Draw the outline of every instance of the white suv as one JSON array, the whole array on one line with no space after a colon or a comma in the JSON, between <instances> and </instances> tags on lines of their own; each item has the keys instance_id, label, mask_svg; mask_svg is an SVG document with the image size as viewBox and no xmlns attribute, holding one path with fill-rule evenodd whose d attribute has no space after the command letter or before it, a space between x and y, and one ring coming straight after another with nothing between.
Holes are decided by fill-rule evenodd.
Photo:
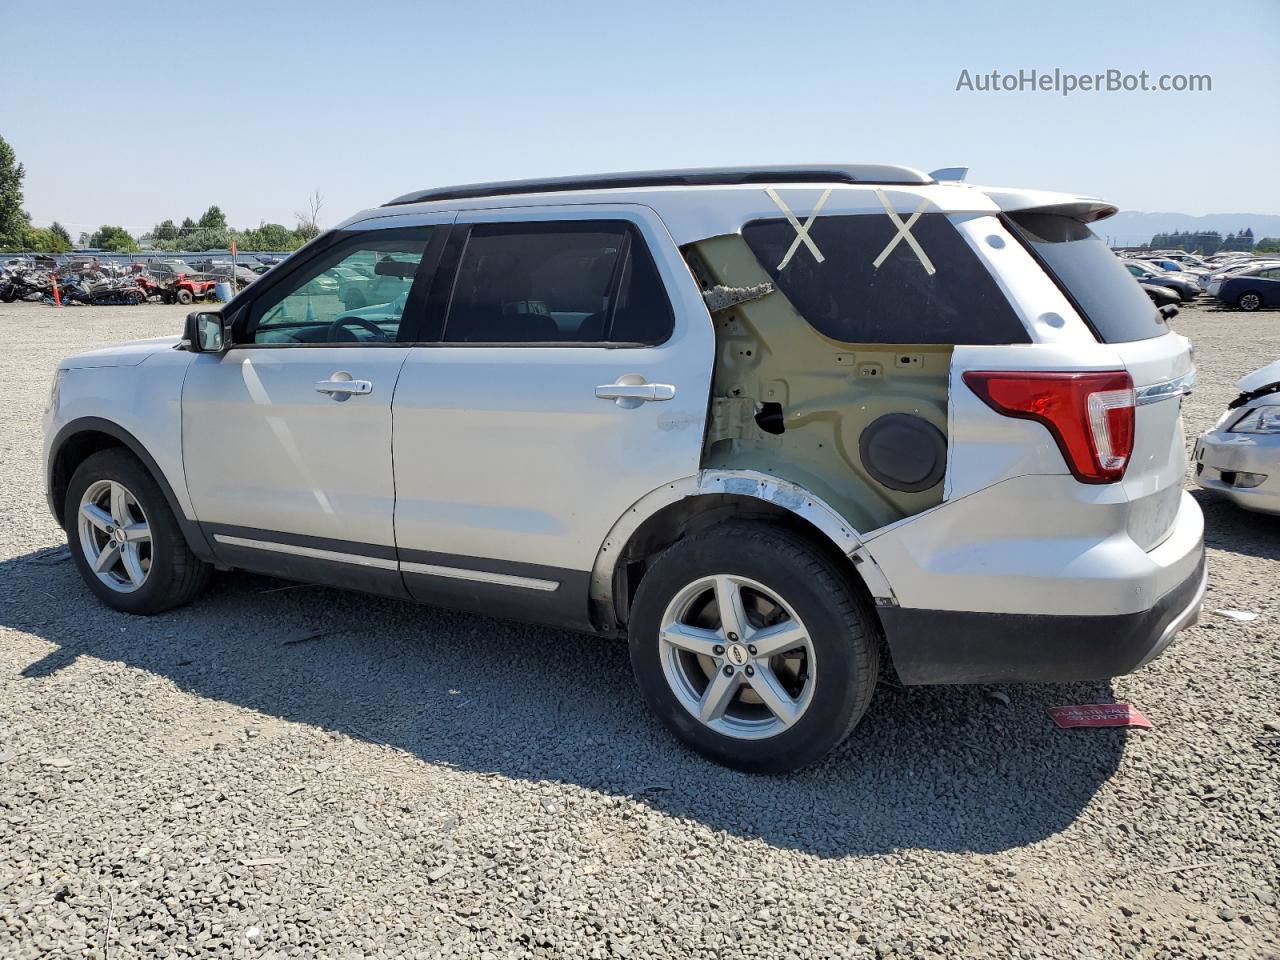
<instances>
[{"instance_id":1,"label":"white suv","mask_svg":"<svg viewBox=\"0 0 1280 960\"><path fill-rule=\"evenodd\" d=\"M1194 376L1190 352L1087 224L1116 212L1093 198L945 183L901 166L837 166L671 171L479 185L409 194L322 235L216 312L190 315L186 335L81 354L61 363L46 426L48 493L87 585L111 607L146 615L193 599L213 567L246 569L625 638L647 702L679 737L715 760L751 771L786 771L820 759L853 729L873 695L882 648L905 684L1096 679L1131 671L1155 656L1198 614L1205 582L1201 512L1182 488L1186 461L1179 403ZM395 297L349 310L334 279L351 267L372 272Z\"/></svg>"}]
</instances>

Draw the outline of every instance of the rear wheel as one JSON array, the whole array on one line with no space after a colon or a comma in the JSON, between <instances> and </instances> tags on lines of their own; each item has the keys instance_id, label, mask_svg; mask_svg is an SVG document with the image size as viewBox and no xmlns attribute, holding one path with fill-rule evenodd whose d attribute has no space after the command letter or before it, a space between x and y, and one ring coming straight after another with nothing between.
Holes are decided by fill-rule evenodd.
<instances>
[{"instance_id":1,"label":"rear wheel","mask_svg":"<svg viewBox=\"0 0 1280 960\"><path fill-rule=\"evenodd\" d=\"M177 302L183 305L188 305L192 303L194 298L192 292L189 290L185 288L178 290L176 296Z\"/></svg>"},{"instance_id":2,"label":"rear wheel","mask_svg":"<svg viewBox=\"0 0 1280 960\"><path fill-rule=\"evenodd\" d=\"M873 620L838 561L787 529L760 523L729 524L679 541L658 558L643 579L636 595L629 632L632 664L646 701L667 727L692 748L718 762L747 771L773 773L792 771L819 760L848 736L869 704L878 675L878 645Z\"/></svg>"},{"instance_id":3,"label":"rear wheel","mask_svg":"<svg viewBox=\"0 0 1280 960\"><path fill-rule=\"evenodd\" d=\"M1240 309L1251 312L1259 309L1262 305L1262 299L1261 295L1253 291L1247 291L1238 298L1237 304Z\"/></svg>"},{"instance_id":4,"label":"rear wheel","mask_svg":"<svg viewBox=\"0 0 1280 960\"><path fill-rule=\"evenodd\" d=\"M192 554L159 486L135 456L122 449L108 449L91 455L77 468L69 483L64 508L64 523L74 561L87 585L103 602L116 609L135 614L154 614L190 601L206 586L211 568Z\"/></svg>"}]
</instances>

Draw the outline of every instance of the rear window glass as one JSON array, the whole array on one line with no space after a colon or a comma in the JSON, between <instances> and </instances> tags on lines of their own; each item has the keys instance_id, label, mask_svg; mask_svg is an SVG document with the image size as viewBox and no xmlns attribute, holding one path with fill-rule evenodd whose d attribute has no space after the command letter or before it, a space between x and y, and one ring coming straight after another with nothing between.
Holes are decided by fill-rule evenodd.
<instances>
[{"instance_id":1,"label":"rear window glass","mask_svg":"<svg viewBox=\"0 0 1280 960\"><path fill-rule=\"evenodd\" d=\"M1078 308L1099 339L1108 343L1130 342L1158 337L1167 332L1167 325L1126 265L1086 225L1064 215L1020 213L1007 216L1016 233Z\"/></svg>"},{"instance_id":2,"label":"rear window glass","mask_svg":"<svg viewBox=\"0 0 1280 960\"><path fill-rule=\"evenodd\" d=\"M897 237L898 228L886 214L824 216L816 219L807 233L824 259L820 264L803 242L786 260L798 232L785 218L760 220L744 225L743 236L756 258L801 315L823 335L847 343L1002 344L1029 342L1028 334L990 274L944 214L923 213L909 230L933 269L932 274L907 239L899 239L877 267L875 262Z\"/></svg>"}]
</instances>

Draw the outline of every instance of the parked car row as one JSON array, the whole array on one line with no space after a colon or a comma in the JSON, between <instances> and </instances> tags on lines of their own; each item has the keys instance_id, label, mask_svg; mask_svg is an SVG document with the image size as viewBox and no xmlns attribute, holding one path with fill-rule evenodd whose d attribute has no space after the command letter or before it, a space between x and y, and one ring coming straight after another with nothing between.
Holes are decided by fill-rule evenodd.
<instances>
[{"instance_id":1,"label":"parked car row","mask_svg":"<svg viewBox=\"0 0 1280 960\"><path fill-rule=\"evenodd\" d=\"M1148 253L1123 255L1126 267L1157 306L1186 302L1204 293L1214 297L1224 305L1250 311L1280 304L1280 257L1271 257L1239 252L1222 253L1203 258L1183 251L1153 251Z\"/></svg>"}]
</instances>

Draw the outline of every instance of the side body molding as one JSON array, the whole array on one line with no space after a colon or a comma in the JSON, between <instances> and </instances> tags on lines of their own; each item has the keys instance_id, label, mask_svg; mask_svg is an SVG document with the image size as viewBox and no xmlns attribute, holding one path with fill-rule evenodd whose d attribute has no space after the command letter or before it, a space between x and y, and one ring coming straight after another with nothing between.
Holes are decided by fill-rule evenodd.
<instances>
[{"instance_id":1,"label":"side body molding","mask_svg":"<svg viewBox=\"0 0 1280 960\"><path fill-rule=\"evenodd\" d=\"M826 502L799 485L767 474L744 470L702 470L696 475L674 481L648 493L633 505L614 525L597 554L590 581L590 599L594 609L612 609L615 568L633 534L649 519L666 507L691 497L721 494L751 497L784 509L803 519L820 531L854 564L878 606L895 606L897 602L889 583L865 547L857 530Z\"/></svg>"}]
</instances>

